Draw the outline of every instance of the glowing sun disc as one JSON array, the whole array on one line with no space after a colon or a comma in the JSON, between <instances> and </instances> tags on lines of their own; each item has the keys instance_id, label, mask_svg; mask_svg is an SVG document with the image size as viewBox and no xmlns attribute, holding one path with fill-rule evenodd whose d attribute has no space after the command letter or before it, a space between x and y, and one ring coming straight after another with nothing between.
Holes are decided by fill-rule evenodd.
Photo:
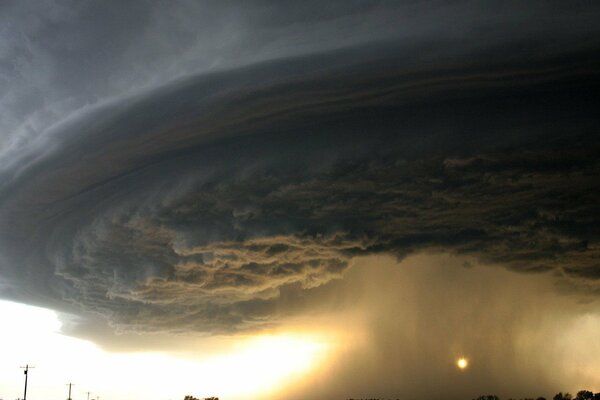
<instances>
[{"instance_id":1,"label":"glowing sun disc","mask_svg":"<svg viewBox=\"0 0 600 400\"><path fill-rule=\"evenodd\" d=\"M463 357L457 360L457 365L459 369L463 370L467 368L468 364L468 363L467 359Z\"/></svg>"}]
</instances>

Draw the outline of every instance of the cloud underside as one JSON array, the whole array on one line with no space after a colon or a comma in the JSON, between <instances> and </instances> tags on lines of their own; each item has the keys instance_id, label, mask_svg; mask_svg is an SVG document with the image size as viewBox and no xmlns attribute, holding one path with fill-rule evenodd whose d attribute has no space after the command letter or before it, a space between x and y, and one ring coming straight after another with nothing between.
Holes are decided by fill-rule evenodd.
<instances>
[{"instance_id":1,"label":"cloud underside","mask_svg":"<svg viewBox=\"0 0 600 400\"><path fill-rule=\"evenodd\" d=\"M345 63L361 52L336 55L333 72L310 58L274 63L173 84L167 88L94 111L56 133L57 145L42 156L18 155L21 169L4 171L3 201L2 234L4 280L8 297L33 299L106 316L117 329L226 332L270 326L296 310L282 295L288 289L307 294L344 276L354 257L384 252L401 258L416 252L456 252L522 272L550 272L597 292L600 287L600 197L600 145L592 103L599 90L597 72L584 55L567 62L557 57L508 66L482 56L480 64L449 62L425 68L418 57L411 61L379 56L371 63Z\"/></svg>"},{"instance_id":2,"label":"cloud underside","mask_svg":"<svg viewBox=\"0 0 600 400\"><path fill-rule=\"evenodd\" d=\"M341 277L354 256L376 253L391 253L400 257L419 251L450 251L477 256L483 261L497 264L522 272L552 272L595 284L600 277L600 249L594 238L598 233L597 163L586 150L552 154L552 160L569 166L568 171L536 165L539 154L503 154L481 158L359 164L338 173L292 182L284 178L264 180L263 174L190 193L167 208L129 218L130 210L85 230L62 253L55 273L73 286L68 292L75 300L101 307L103 312L112 311L115 303L134 304L134 314L115 315L121 320L143 326L147 321L144 310L177 311L172 316L158 319L164 328L189 324L196 329L211 326L220 318L226 318L225 328L252 321L267 324L279 313L277 302L282 286L297 285L307 290Z\"/></svg>"}]
</instances>

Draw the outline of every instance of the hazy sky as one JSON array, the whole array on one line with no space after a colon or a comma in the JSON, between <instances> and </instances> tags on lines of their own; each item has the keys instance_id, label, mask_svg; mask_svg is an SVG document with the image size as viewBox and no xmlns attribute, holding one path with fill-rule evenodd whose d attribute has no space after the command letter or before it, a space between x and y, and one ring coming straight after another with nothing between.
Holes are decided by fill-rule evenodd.
<instances>
[{"instance_id":1,"label":"hazy sky","mask_svg":"<svg viewBox=\"0 0 600 400\"><path fill-rule=\"evenodd\" d=\"M1 1L0 5L0 288L2 328L0 332L0 399L21 397L21 364L32 363L30 399L66 396L65 382L75 382L78 400L89 390L107 400L126 398L177 399L186 394L239 398L326 399L375 396L468 399L491 392L505 397L551 395L557 391L600 390L600 148L597 100L600 90L600 6L592 2L345 1L313 2L126 1ZM460 356L470 361L465 371L455 367Z\"/></svg>"}]
</instances>

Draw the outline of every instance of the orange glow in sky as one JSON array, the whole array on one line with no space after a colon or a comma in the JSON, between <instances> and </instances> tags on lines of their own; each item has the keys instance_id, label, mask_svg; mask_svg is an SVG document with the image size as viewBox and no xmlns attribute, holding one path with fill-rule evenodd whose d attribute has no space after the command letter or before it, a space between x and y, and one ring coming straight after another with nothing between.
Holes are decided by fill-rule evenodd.
<instances>
[{"instance_id":1,"label":"orange glow in sky","mask_svg":"<svg viewBox=\"0 0 600 400\"><path fill-rule=\"evenodd\" d=\"M300 380L325 360L331 349L332 337L310 333L280 332L269 334L224 339L223 348L207 357L191 348L189 354L195 354L193 358L185 358L162 352L109 353L90 342L63 335L59 332L61 324L55 311L8 302L0 301L0 313L5 327L11 327L0 331L2 362L0 366L0 398L8 399L23 397L23 372L18 368L27 363L36 367L29 375L28 398L65 398L65 383L74 382L72 399L77 400L85 399L87 390L92 392L91 399L99 396L103 400L120 398L179 399L188 394L198 397L209 396L218 396L230 399L248 399L257 398L281 389L288 383Z\"/></svg>"}]
</instances>

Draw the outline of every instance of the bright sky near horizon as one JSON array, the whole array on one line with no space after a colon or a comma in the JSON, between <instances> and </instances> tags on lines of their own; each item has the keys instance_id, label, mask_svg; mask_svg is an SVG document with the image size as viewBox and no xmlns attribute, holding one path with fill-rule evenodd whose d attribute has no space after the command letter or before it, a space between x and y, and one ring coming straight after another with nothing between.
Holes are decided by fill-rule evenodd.
<instances>
[{"instance_id":1,"label":"bright sky near horizon","mask_svg":"<svg viewBox=\"0 0 600 400\"><path fill-rule=\"evenodd\" d=\"M291 380L298 379L309 373L323 360L332 344L326 340L332 339L303 333L289 334L258 335L241 339L232 346L225 346L220 353L204 356L191 349L186 358L159 352L113 353L105 351L91 342L67 336L60 333L61 324L55 311L0 300L0 313L3 327L0 331L0 399L11 400L23 397L24 374L19 367L27 363L35 367L30 371L27 399L61 399L67 397L67 382L74 382L72 396L74 400L87 400L87 391L91 392L91 398L114 399L126 398L165 399L182 399L185 394L200 396L218 395L228 399L249 399L272 393Z\"/></svg>"}]
</instances>

